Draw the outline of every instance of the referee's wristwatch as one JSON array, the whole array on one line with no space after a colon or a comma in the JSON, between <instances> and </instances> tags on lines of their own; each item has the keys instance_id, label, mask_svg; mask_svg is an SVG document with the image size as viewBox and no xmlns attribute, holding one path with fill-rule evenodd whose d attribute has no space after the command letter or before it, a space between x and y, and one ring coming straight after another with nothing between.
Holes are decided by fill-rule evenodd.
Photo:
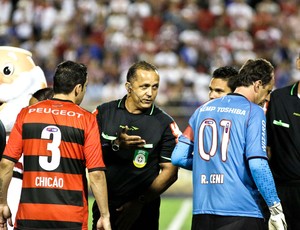
<instances>
[{"instance_id":1,"label":"referee's wristwatch","mask_svg":"<svg viewBox=\"0 0 300 230\"><path fill-rule=\"evenodd\" d=\"M113 140L112 143L112 150L114 151L118 151L119 149L119 144L116 143L116 140Z\"/></svg>"}]
</instances>

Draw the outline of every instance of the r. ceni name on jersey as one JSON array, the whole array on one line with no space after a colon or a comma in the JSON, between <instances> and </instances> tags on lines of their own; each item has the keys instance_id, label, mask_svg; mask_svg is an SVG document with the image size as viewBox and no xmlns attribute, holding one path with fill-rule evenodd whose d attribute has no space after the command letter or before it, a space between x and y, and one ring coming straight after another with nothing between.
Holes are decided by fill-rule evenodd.
<instances>
[{"instance_id":1,"label":"r. ceni name on jersey","mask_svg":"<svg viewBox=\"0 0 300 230\"><path fill-rule=\"evenodd\" d=\"M232 113L240 115L244 115L246 114L246 110L238 109L240 108L224 107L207 106L205 106L200 109L201 112L209 112L214 111L222 113Z\"/></svg>"},{"instance_id":2,"label":"r. ceni name on jersey","mask_svg":"<svg viewBox=\"0 0 300 230\"><path fill-rule=\"evenodd\" d=\"M40 114L45 113L50 114L50 113L54 115L58 115L74 117L80 118L80 117L84 115L82 114L77 112L64 110L55 109L47 108L31 108L30 110L29 108L29 113L42 113Z\"/></svg>"}]
</instances>

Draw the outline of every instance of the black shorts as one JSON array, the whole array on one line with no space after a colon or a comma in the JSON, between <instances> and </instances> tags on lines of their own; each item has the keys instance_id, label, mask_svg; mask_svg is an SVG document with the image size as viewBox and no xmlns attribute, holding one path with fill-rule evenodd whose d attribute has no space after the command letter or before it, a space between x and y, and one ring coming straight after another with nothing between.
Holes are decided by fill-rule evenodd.
<instances>
[{"instance_id":1,"label":"black shorts","mask_svg":"<svg viewBox=\"0 0 300 230\"><path fill-rule=\"evenodd\" d=\"M300 183L291 183L287 184L287 183L284 184L280 183L276 183L277 191L279 198L280 198L283 209L283 213L285 214L285 218L287 222L288 228L290 230L299 230L300 228L299 208L300 206Z\"/></svg>"},{"instance_id":2,"label":"black shorts","mask_svg":"<svg viewBox=\"0 0 300 230\"><path fill-rule=\"evenodd\" d=\"M193 215L192 222L192 230L219 230L217 229L224 230L267 230L266 225L264 219L260 218L247 217L233 216L223 216L217 215L203 214L199 214L197 215Z\"/></svg>"},{"instance_id":3,"label":"black shorts","mask_svg":"<svg viewBox=\"0 0 300 230\"><path fill-rule=\"evenodd\" d=\"M160 198L158 198L149 203L145 204L139 217L136 221L131 229L132 230L158 230L159 228L159 220ZM120 230L122 229L117 229L115 224L117 219L119 215L115 208L110 207L110 219L112 230ZM96 202L94 202L93 207L93 225L92 229L95 230L97 222L100 217L99 209L98 208Z\"/></svg>"}]
</instances>

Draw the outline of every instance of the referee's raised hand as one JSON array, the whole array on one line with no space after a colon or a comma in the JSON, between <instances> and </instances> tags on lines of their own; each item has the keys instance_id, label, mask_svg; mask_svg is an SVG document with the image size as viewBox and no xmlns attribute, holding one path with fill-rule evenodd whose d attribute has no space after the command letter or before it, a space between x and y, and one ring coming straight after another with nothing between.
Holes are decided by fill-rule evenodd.
<instances>
[{"instance_id":1,"label":"referee's raised hand","mask_svg":"<svg viewBox=\"0 0 300 230\"><path fill-rule=\"evenodd\" d=\"M146 143L146 141L145 140L140 137L142 136L134 135L128 135L127 133L129 129L128 125L127 127L126 125L120 132L117 139L116 138L115 143L119 145L121 149L122 148L127 149L139 147L143 147Z\"/></svg>"}]
</instances>

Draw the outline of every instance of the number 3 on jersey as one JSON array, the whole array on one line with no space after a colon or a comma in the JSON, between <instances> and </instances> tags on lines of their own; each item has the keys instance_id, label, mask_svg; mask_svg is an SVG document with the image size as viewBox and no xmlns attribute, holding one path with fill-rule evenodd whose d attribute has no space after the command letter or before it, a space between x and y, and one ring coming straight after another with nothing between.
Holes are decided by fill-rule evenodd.
<instances>
[{"instance_id":1,"label":"number 3 on jersey","mask_svg":"<svg viewBox=\"0 0 300 230\"><path fill-rule=\"evenodd\" d=\"M223 130L222 135L222 139L220 142L221 146L220 151L221 149L221 157L222 161L226 161L227 159L227 152L229 141L229 137L231 125L231 121L227 120L222 120L220 123L221 128L218 129L216 122L212 119L205 119L201 124L199 130L199 153L201 158L207 161L216 154L218 147L218 132L222 130ZM205 151L204 143L205 131L208 128L212 129L211 130L211 144L209 152Z\"/></svg>"},{"instance_id":2,"label":"number 3 on jersey","mask_svg":"<svg viewBox=\"0 0 300 230\"><path fill-rule=\"evenodd\" d=\"M52 155L50 163L48 160L48 156L40 156L39 159L39 163L41 167L45 170L49 171L53 171L54 170L59 166L61 157L59 146L61 142L61 133L60 129L56 126L47 126L42 130L41 137L43 139L50 139L52 133L53 138L52 142L47 144L47 150L51 151Z\"/></svg>"}]
</instances>

